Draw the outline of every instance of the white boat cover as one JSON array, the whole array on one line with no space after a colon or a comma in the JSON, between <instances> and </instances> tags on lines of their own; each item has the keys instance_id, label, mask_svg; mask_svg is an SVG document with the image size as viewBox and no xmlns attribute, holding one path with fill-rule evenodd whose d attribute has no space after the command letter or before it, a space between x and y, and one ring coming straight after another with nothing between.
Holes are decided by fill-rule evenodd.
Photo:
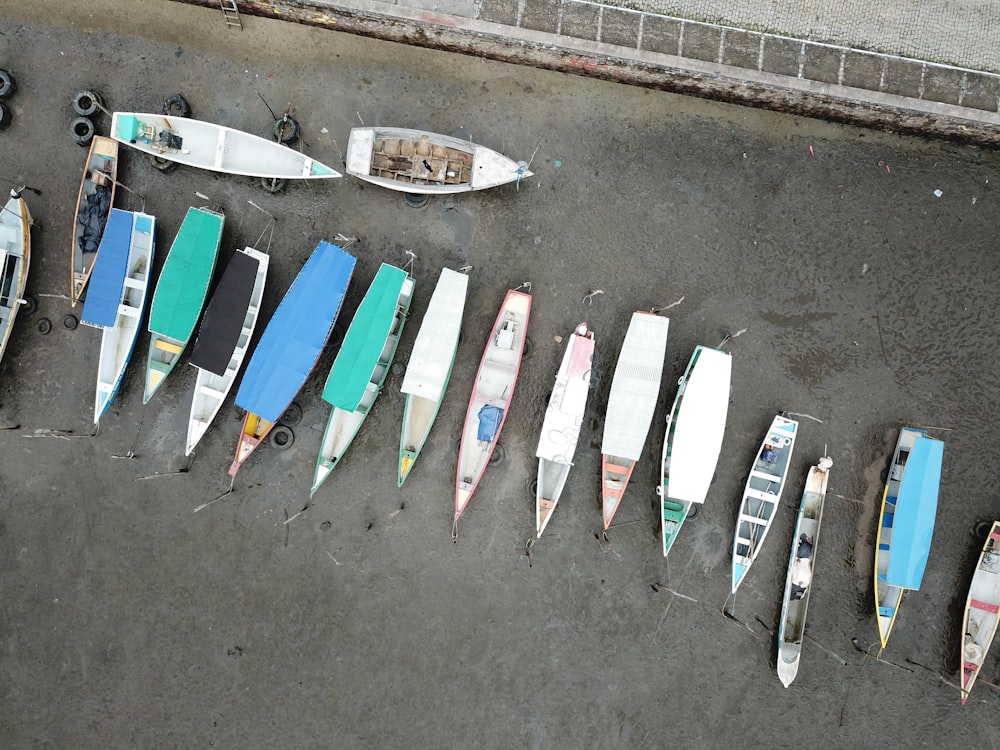
<instances>
[{"instance_id":1,"label":"white boat cover","mask_svg":"<svg viewBox=\"0 0 1000 750\"><path fill-rule=\"evenodd\" d=\"M452 366L457 346L466 298L469 278L466 274L443 268L414 344L401 388L402 392L437 402L442 399Z\"/></svg>"},{"instance_id":2,"label":"white boat cover","mask_svg":"<svg viewBox=\"0 0 1000 750\"><path fill-rule=\"evenodd\" d=\"M563 465L571 465L577 445L586 407L594 348L594 339L575 333L570 336L545 415L535 456Z\"/></svg>"},{"instance_id":3,"label":"white boat cover","mask_svg":"<svg viewBox=\"0 0 1000 750\"><path fill-rule=\"evenodd\" d=\"M645 312L635 312L632 318L622 346L611 387L602 441L602 453L637 461L641 456L658 398L668 334L669 319Z\"/></svg>"},{"instance_id":4,"label":"white boat cover","mask_svg":"<svg viewBox=\"0 0 1000 750\"><path fill-rule=\"evenodd\" d=\"M704 502L715 472L721 448L729 406L731 367L732 358L727 352L700 346L700 352L685 389L678 410L671 449L669 495L671 499L697 503Z\"/></svg>"}]
</instances>

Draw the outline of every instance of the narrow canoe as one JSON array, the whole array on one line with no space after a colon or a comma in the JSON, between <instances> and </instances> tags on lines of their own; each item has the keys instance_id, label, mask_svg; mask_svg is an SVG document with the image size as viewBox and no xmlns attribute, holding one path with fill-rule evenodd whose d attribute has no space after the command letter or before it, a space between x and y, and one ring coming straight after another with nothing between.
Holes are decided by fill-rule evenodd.
<instances>
[{"instance_id":1,"label":"narrow canoe","mask_svg":"<svg viewBox=\"0 0 1000 750\"><path fill-rule=\"evenodd\" d=\"M997 630L1000 608L1000 520L993 524L980 556L968 593L964 616L961 672L962 676L961 701L965 704Z\"/></svg>"},{"instance_id":2,"label":"narrow canoe","mask_svg":"<svg viewBox=\"0 0 1000 750\"><path fill-rule=\"evenodd\" d=\"M313 370L336 322L356 264L356 258L337 246L322 240L303 266L266 327L249 361L235 399L236 405L246 412L235 456L228 471L231 476L235 475L284 413Z\"/></svg>"},{"instance_id":3,"label":"narrow canoe","mask_svg":"<svg viewBox=\"0 0 1000 750\"><path fill-rule=\"evenodd\" d=\"M108 222L81 317L82 322L103 329L98 369L94 415L95 425L107 410L118 392L140 331L152 266L155 240L155 218L150 215L114 209Z\"/></svg>"},{"instance_id":4,"label":"narrow canoe","mask_svg":"<svg viewBox=\"0 0 1000 750\"><path fill-rule=\"evenodd\" d=\"M548 403L535 455L539 459L536 489L536 538L540 537L551 517L567 481L579 438L589 393L595 342L593 333L583 321L576 328L568 340Z\"/></svg>"},{"instance_id":5,"label":"narrow canoe","mask_svg":"<svg viewBox=\"0 0 1000 750\"><path fill-rule=\"evenodd\" d=\"M118 165L118 143L111 138L94 136L89 150L76 205L71 252L71 305L75 306L82 297L92 272L104 230L114 203Z\"/></svg>"},{"instance_id":6,"label":"narrow canoe","mask_svg":"<svg viewBox=\"0 0 1000 750\"><path fill-rule=\"evenodd\" d=\"M340 461L363 424L384 384L401 337L413 294L415 281L402 269L383 263L357 310L345 336L324 387L322 398L333 407L322 439L310 494L315 493Z\"/></svg>"},{"instance_id":7,"label":"narrow canoe","mask_svg":"<svg viewBox=\"0 0 1000 750\"><path fill-rule=\"evenodd\" d=\"M444 268L441 273L417 335L400 391L405 395L398 464L398 486L402 486L424 446L443 401L445 391L451 376L458 348L469 278L466 274Z\"/></svg>"},{"instance_id":8,"label":"narrow canoe","mask_svg":"<svg viewBox=\"0 0 1000 750\"><path fill-rule=\"evenodd\" d=\"M728 353L707 347L697 346L678 385L678 390L668 419L661 462L661 483L657 489L661 507L661 533L664 557L668 555L677 536L693 505L704 503L715 472L722 445L729 405L732 358Z\"/></svg>"},{"instance_id":9,"label":"narrow canoe","mask_svg":"<svg viewBox=\"0 0 1000 750\"><path fill-rule=\"evenodd\" d=\"M186 165L223 173L275 179L317 179L341 177L340 173L295 150L274 141L221 125L180 117L169 117L158 114L115 112L112 117L111 136L116 140L149 155Z\"/></svg>"},{"instance_id":10,"label":"narrow canoe","mask_svg":"<svg viewBox=\"0 0 1000 750\"><path fill-rule=\"evenodd\" d=\"M919 589L929 553L934 527L943 455L944 442L928 436L924 430L903 427L900 433L888 471L879 520L875 558L875 603L881 644L885 647L897 616L904 589Z\"/></svg>"},{"instance_id":11,"label":"narrow canoe","mask_svg":"<svg viewBox=\"0 0 1000 750\"><path fill-rule=\"evenodd\" d=\"M734 595L758 555L773 522L784 487L799 423L778 414L773 420L765 438L758 450L745 487L736 522L732 560L732 584L731 591Z\"/></svg>"},{"instance_id":12,"label":"narrow canoe","mask_svg":"<svg viewBox=\"0 0 1000 750\"><path fill-rule=\"evenodd\" d=\"M636 463L641 457L658 399L668 335L669 319L648 312L638 311L633 314L620 352L611 386L602 439L602 510L604 529L608 529L629 482Z\"/></svg>"},{"instance_id":13,"label":"narrow canoe","mask_svg":"<svg viewBox=\"0 0 1000 750\"><path fill-rule=\"evenodd\" d=\"M509 289L492 328L480 362L466 414L460 443L456 483L454 525L458 521L468 504L483 475L494 450L506 419L517 380L524 349L532 299L531 294Z\"/></svg>"},{"instance_id":14,"label":"narrow canoe","mask_svg":"<svg viewBox=\"0 0 1000 750\"><path fill-rule=\"evenodd\" d=\"M425 131L401 128L353 128L347 146L346 171L355 177L394 190L415 194L450 194L485 189L517 181L532 175L525 163L515 161L487 147L449 136Z\"/></svg>"},{"instance_id":15,"label":"narrow canoe","mask_svg":"<svg viewBox=\"0 0 1000 750\"><path fill-rule=\"evenodd\" d=\"M30 227L32 220L27 205L17 190L11 190L9 199L0 214L0 359L3 356L12 331L15 320L23 299L30 261Z\"/></svg>"},{"instance_id":16,"label":"narrow canoe","mask_svg":"<svg viewBox=\"0 0 1000 750\"><path fill-rule=\"evenodd\" d=\"M806 615L810 599L824 503L832 460L828 457L822 457L816 466L810 467L801 501L791 547L778 634L778 648L777 673L783 685L787 688L795 678L798 670L805 630Z\"/></svg>"},{"instance_id":17,"label":"narrow canoe","mask_svg":"<svg viewBox=\"0 0 1000 750\"><path fill-rule=\"evenodd\" d=\"M176 365L193 334L205 303L214 272L223 232L224 216L208 208L192 208L188 211L164 262L151 303L149 322L150 339L145 377L144 404L149 401Z\"/></svg>"},{"instance_id":18,"label":"narrow canoe","mask_svg":"<svg viewBox=\"0 0 1000 750\"><path fill-rule=\"evenodd\" d=\"M207 306L198 336L193 347L190 362L198 370L194 390L186 440L185 455L190 455L213 421L234 383L250 346L260 311L269 264L269 255L248 247L235 253L224 271L217 288Z\"/></svg>"}]
</instances>

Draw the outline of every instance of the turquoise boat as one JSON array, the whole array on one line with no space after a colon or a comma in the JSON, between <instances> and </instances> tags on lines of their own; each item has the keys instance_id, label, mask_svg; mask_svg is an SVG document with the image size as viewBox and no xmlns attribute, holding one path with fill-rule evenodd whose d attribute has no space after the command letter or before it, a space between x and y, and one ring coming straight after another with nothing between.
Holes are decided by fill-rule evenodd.
<instances>
[{"instance_id":1,"label":"turquoise boat","mask_svg":"<svg viewBox=\"0 0 1000 750\"><path fill-rule=\"evenodd\" d=\"M225 216L209 209L191 207L188 211L167 256L153 295L148 326L151 336L148 352L143 403L147 403L159 388L176 364L192 336L206 301L220 247Z\"/></svg>"},{"instance_id":2,"label":"turquoise boat","mask_svg":"<svg viewBox=\"0 0 1000 750\"><path fill-rule=\"evenodd\" d=\"M312 483L311 494L315 493L333 470L352 442L368 414L384 383L396 351L412 298L415 281L404 270L383 263L352 320L325 384L322 398L333 407L324 433Z\"/></svg>"}]
</instances>

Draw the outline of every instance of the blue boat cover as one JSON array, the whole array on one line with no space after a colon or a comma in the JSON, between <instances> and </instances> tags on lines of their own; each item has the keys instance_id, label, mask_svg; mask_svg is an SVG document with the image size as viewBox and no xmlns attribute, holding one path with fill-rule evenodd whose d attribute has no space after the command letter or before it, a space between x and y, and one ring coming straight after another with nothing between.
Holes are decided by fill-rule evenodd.
<instances>
[{"instance_id":1,"label":"blue boat cover","mask_svg":"<svg viewBox=\"0 0 1000 750\"><path fill-rule=\"evenodd\" d=\"M115 323L122 296L124 281L126 275L135 213L118 209L112 209L100 245L91 275L84 305L81 315L82 322L95 326L112 327Z\"/></svg>"},{"instance_id":2,"label":"blue boat cover","mask_svg":"<svg viewBox=\"0 0 1000 750\"><path fill-rule=\"evenodd\" d=\"M907 460L896 504L896 514L893 522L887 584L906 589L916 589L920 587L930 549L935 521L944 445L943 441L926 437L918 437Z\"/></svg>"},{"instance_id":3,"label":"blue boat cover","mask_svg":"<svg viewBox=\"0 0 1000 750\"><path fill-rule=\"evenodd\" d=\"M477 440L489 443L492 442L499 430L505 412L502 408L489 404L485 404L479 411L478 416L479 422L477 436Z\"/></svg>"},{"instance_id":4,"label":"blue boat cover","mask_svg":"<svg viewBox=\"0 0 1000 750\"><path fill-rule=\"evenodd\" d=\"M356 263L356 258L337 246L322 240L300 271L266 327L248 365L235 399L236 405L269 421L276 422L293 400L314 367L326 343L338 315Z\"/></svg>"}]
</instances>

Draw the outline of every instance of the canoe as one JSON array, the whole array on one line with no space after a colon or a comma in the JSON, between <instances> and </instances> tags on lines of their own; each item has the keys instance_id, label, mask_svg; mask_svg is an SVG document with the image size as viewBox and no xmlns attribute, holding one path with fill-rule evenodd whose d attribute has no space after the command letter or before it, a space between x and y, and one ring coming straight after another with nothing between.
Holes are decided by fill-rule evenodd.
<instances>
[{"instance_id":1,"label":"canoe","mask_svg":"<svg viewBox=\"0 0 1000 750\"><path fill-rule=\"evenodd\" d=\"M450 194L485 189L520 180L532 175L524 162L517 162L487 147L449 136L420 130L400 128L353 128L347 145L346 172L360 179L394 190L415 194Z\"/></svg>"},{"instance_id":2,"label":"canoe","mask_svg":"<svg viewBox=\"0 0 1000 750\"><path fill-rule=\"evenodd\" d=\"M774 519L785 483L799 423L778 414L774 419L757 453L746 483L736 522L732 560L732 583L731 592L735 594L761 549Z\"/></svg>"},{"instance_id":3,"label":"canoe","mask_svg":"<svg viewBox=\"0 0 1000 750\"><path fill-rule=\"evenodd\" d=\"M75 306L81 298L91 275L104 230L114 202L118 165L118 143L110 138L95 135L92 140L83 175L76 205L71 254L71 305Z\"/></svg>"},{"instance_id":4,"label":"canoe","mask_svg":"<svg viewBox=\"0 0 1000 750\"><path fill-rule=\"evenodd\" d=\"M798 669L804 637L807 610L812 590L812 583L824 503L832 460L828 457L822 457L816 465L810 468L801 500L791 546L778 633L778 648L777 673L783 685L787 688L795 678Z\"/></svg>"},{"instance_id":5,"label":"canoe","mask_svg":"<svg viewBox=\"0 0 1000 750\"><path fill-rule=\"evenodd\" d=\"M276 179L317 179L341 177L339 172L299 152L272 140L220 125L182 117L169 117L159 114L116 112L112 114L111 137L146 154L185 165L229 174Z\"/></svg>"},{"instance_id":6,"label":"canoe","mask_svg":"<svg viewBox=\"0 0 1000 750\"><path fill-rule=\"evenodd\" d=\"M32 220L26 203L17 190L11 190L9 199L0 213L0 360L4 353L12 331L15 320L23 299L30 261L30 227Z\"/></svg>"},{"instance_id":7,"label":"canoe","mask_svg":"<svg viewBox=\"0 0 1000 750\"><path fill-rule=\"evenodd\" d=\"M95 425L107 410L118 392L140 331L152 266L155 240L155 218L150 215L113 209L104 232L80 321L103 330L99 360L94 413Z\"/></svg>"},{"instance_id":8,"label":"canoe","mask_svg":"<svg viewBox=\"0 0 1000 750\"><path fill-rule=\"evenodd\" d=\"M595 344L593 333L583 321L576 328L568 340L548 403L535 455L539 460L536 487L536 538L540 537L550 519L568 479L583 422L590 385Z\"/></svg>"},{"instance_id":9,"label":"canoe","mask_svg":"<svg viewBox=\"0 0 1000 750\"><path fill-rule=\"evenodd\" d=\"M678 385L678 390L667 422L661 464L661 482L657 490L661 507L661 533L664 557L668 555L677 536L693 505L704 503L715 472L722 445L729 405L732 358L727 352L703 346L697 346Z\"/></svg>"},{"instance_id":10,"label":"canoe","mask_svg":"<svg viewBox=\"0 0 1000 750\"><path fill-rule=\"evenodd\" d=\"M1000 606L1000 520L993 524L980 556L968 593L963 622L961 701L965 704L995 635L998 625Z\"/></svg>"},{"instance_id":11,"label":"canoe","mask_svg":"<svg viewBox=\"0 0 1000 750\"><path fill-rule=\"evenodd\" d=\"M301 269L267 325L249 361L234 402L246 412L235 456L228 471L231 476L235 475L284 413L313 370L336 322L356 264L356 258L337 246L322 240Z\"/></svg>"},{"instance_id":12,"label":"canoe","mask_svg":"<svg viewBox=\"0 0 1000 750\"><path fill-rule=\"evenodd\" d=\"M207 430L220 409L235 381L249 348L258 319L269 265L269 255L250 247L236 252L224 271L217 288L207 306L198 336L192 350L190 362L197 369L197 373L187 433L185 455L190 455Z\"/></svg>"},{"instance_id":13,"label":"canoe","mask_svg":"<svg viewBox=\"0 0 1000 750\"><path fill-rule=\"evenodd\" d=\"M468 504L483 475L495 448L507 416L518 376L524 349L532 299L529 293L509 289L491 331L480 362L466 414L460 443L456 482L454 524L458 521Z\"/></svg>"},{"instance_id":14,"label":"canoe","mask_svg":"<svg viewBox=\"0 0 1000 750\"><path fill-rule=\"evenodd\" d=\"M641 457L658 399L668 335L669 319L649 312L639 311L633 314L620 352L611 386L602 439L602 510L604 529L608 529L629 482L636 463Z\"/></svg>"},{"instance_id":15,"label":"canoe","mask_svg":"<svg viewBox=\"0 0 1000 750\"><path fill-rule=\"evenodd\" d=\"M322 392L322 398L333 407L324 432L314 473L311 494L315 493L337 465L353 441L382 389L397 349L413 295L415 281L402 269L383 263L359 306L345 335Z\"/></svg>"},{"instance_id":16,"label":"canoe","mask_svg":"<svg viewBox=\"0 0 1000 750\"><path fill-rule=\"evenodd\" d=\"M944 441L929 437L924 430L903 427L900 433L888 471L880 514L875 555L875 603L882 648L886 647L905 589L919 590L929 553L934 527L943 455Z\"/></svg>"},{"instance_id":17,"label":"canoe","mask_svg":"<svg viewBox=\"0 0 1000 750\"><path fill-rule=\"evenodd\" d=\"M224 216L208 208L192 208L188 211L164 262L152 299L149 320L150 341L148 350L143 403L148 403L178 362L193 333L204 306L213 275L223 232Z\"/></svg>"},{"instance_id":18,"label":"canoe","mask_svg":"<svg viewBox=\"0 0 1000 750\"><path fill-rule=\"evenodd\" d=\"M424 446L440 408L453 368L459 343L462 319L467 295L468 278L466 274L443 268L417 335L400 390L405 396L400 443L398 469L398 486L402 486Z\"/></svg>"}]
</instances>

